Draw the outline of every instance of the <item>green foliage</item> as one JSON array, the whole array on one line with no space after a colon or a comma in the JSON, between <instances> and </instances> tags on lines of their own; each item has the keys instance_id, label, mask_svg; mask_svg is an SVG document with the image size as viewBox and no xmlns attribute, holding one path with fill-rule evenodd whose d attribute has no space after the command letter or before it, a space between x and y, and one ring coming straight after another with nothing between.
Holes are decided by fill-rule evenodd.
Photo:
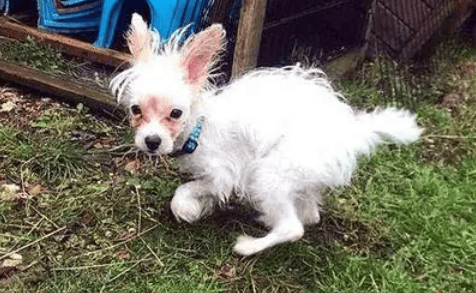
<instances>
[{"instance_id":1,"label":"green foliage","mask_svg":"<svg viewBox=\"0 0 476 293\"><path fill-rule=\"evenodd\" d=\"M34 141L30 139L20 138L21 134L13 130L5 128L0 128L0 155L6 157L1 164L6 168L8 166L23 169L28 169L36 173L42 178L47 181L55 181L59 179L71 178L88 171L94 166L94 162L88 160L88 155L82 146L73 144L70 140L65 139L45 138L39 141Z\"/></svg>"},{"instance_id":2,"label":"green foliage","mask_svg":"<svg viewBox=\"0 0 476 293\"><path fill-rule=\"evenodd\" d=\"M8 157L18 161L22 161L27 159L32 156L34 151L33 146L31 142L24 138L20 132L14 129L7 128L0 125L0 154Z\"/></svg>"},{"instance_id":3,"label":"green foliage","mask_svg":"<svg viewBox=\"0 0 476 293\"><path fill-rule=\"evenodd\" d=\"M19 42L17 41L5 42L0 45L0 57L4 60L9 62L18 63L28 66L31 68L49 73L56 74L63 73L71 69L74 65L69 61L65 61L61 51L53 47L40 45L31 38L27 38L26 40Z\"/></svg>"}]
</instances>

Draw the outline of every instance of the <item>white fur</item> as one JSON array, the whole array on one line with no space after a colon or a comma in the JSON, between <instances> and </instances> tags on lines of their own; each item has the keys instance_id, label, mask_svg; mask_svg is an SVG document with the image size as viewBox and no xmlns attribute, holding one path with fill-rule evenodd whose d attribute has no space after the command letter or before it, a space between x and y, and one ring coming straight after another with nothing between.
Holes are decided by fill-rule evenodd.
<instances>
[{"instance_id":1,"label":"white fur","mask_svg":"<svg viewBox=\"0 0 476 293\"><path fill-rule=\"evenodd\" d=\"M185 56L189 46L199 51L204 40L208 42L223 42L209 37L220 27L216 26L186 40L184 46L180 47L175 40L160 47L156 41L152 48L154 57L143 62L143 55L139 56L137 64L114 79L111 85L118 96L118 101L127 106L140 102L144 97L152 95L169 100L171 104L184 110L182 134L173 141L153 119L136 132L136 145L142 150L151 152L143 142L148 135L156 134L162 137L164 142L154 154L167 154L180 148L198 119L203 119L203 132L199 140L199 145L194 153L181 156L183 170L193 173L195 180L184 184L177 189L171 204L172 211L178 220L193 222L210 213L217 204L226 202L233 196L252 205L262 213L261 220L271 229L269 234L263 238L239 237L234 250L243 255L253 254L276 244L300 239L304 232L303 224L318 223L322 191L328 187L332 188L349 184L359 155L369 155L378 144L388 142L409 143L417 140L421 132L410 112L393 108L381 109L368 113L353 110L338 93L333 90L325 76L319 69L294 66L277 69L260 69L244 75L219 90L213 89L206 83L198 88L187 83L188 65L180 60L194 60L194 56ZM134 20L136 27L143 27L136 16ZM158 38L155 33L149 32L153 38ZM207 66L213 65L211 60Z\"/></svg>"}]
</instances>

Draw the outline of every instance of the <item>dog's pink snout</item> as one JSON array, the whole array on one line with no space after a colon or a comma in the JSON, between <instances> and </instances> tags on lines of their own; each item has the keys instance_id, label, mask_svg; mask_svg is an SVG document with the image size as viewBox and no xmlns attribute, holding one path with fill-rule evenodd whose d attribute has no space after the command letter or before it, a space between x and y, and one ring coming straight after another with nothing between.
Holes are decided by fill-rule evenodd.
<instances>
[{"instance_id":1,"label":"dog's pink snout","mask_svg":"<svg viewBox=\"0 0 476 293\"><path fill-rule=\"evenodd\" d=\"M152 152L158 149L162 141L160 137L157 135L153 135L151 136L147 136L145 139L145 143L148 148L148 150Z\"/></svg>"}]
</instances>

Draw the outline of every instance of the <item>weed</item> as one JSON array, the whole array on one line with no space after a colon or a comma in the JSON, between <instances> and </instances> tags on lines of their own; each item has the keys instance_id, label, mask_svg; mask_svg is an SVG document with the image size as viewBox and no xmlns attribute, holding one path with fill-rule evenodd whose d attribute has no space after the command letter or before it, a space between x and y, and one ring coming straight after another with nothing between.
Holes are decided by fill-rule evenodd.
<instances>
[{"instance_id":1,"label":"weed","mask_svg":"<svg viewBox=\"0 0 476 293\"><path fill-rule=\"evenodd\" d=\"M67 140L54 140L40 145L34 158L29 164L33 171L37 172L40 176L48 181L55 181L59 179L71 178L78 177L85 172L91 172L92 168L96 167L91 157L88 158L87 154L83 147L74 144Z\"/></svg>"},{"instance_id":2,"label":"weed","mask_svg":"<svg viewBox=\"0 0 476 293\"><path fill-rule=\"evenodd\" d=\"M0 125L0 156L7 156L12 159L20 162L25 160L29 158L33 155L33 146L31 142L24 138L22 138L22 133L14 129L7 128Z\"/></svg>"}]
</instances>

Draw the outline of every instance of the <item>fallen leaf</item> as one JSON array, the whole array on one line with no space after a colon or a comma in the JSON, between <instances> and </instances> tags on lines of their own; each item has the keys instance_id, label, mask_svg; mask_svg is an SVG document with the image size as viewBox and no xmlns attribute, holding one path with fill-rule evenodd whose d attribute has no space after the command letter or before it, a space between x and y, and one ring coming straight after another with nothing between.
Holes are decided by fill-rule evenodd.
<instances>
[{"instance_id":1,"label":"fallen leaf","mask_svg":"<svg viewBox=\"0 0 476 293\"><path fill-rule=\"evenodd\" d=\"M466 75L473 76L476 74L476 65L472 63L468 62L466 62L462 64L461 63L460 68L461 72Z\"/></svg>"},{"instance_id":2,"label":"fallen leaf","mask_svg":"<svg viewBox=\"0 0 476 293\"><path fill-rule=\"evenodd\" d=\"M95 140L94 144L94 148L100 149L113 147L116 143L114 139L115 138L107 137L102 137L100 138Z\"/></svg>"},{"instance_id":3,"label":"fallen leaf","mask_svg":"<svg viewBox=\"0 0 476 293\"><path fill-rule=\"evenodd\" d=\"M79 220L79 223L84 226L89 226L93 224L94 224L95 221L93 217L92 219L91 217L87 215L85 216Z\"/></svg>"},{"instance_id":4,"label":"fallen leaf","mask_svg":"<svg viewBox=\"0 0 476 293\"><path fill-rule=\"evenodd\" d=\"M128 162L125 166L125 170L126 170L134 174L137 173L139 173L141 166L140 162L137 160L133 160L135 161Z\"/></svg>"},{"instance_id":5,"label":"fallen leaf","mask_svg":"<svg viewBox=\"0 0 476 293\"><path fill-rule=\"evenodd\" d=\"M102 145L104 144L100 144L102 143L98 141L94 143L93 146L93 147L97 149L102 149L106 147Z\"/></svg>"},{"instance_id":6,"label":"fallen leaf","mask_svg":"<svg viewBox=\"0 0 476 293\"><path fill-rule=\"evenodd\" d=\"M450 110L453 110L457 105L461 103L462 98L457 94L453 93L445 95L442 99L441 104L441 105Z\"/></svg>"},{"instance_id":7,"label":"fallen leaf","mask_svg":"<svg viewBox=\"0 0 476 293\"><path fill-rule=\"evenodd\" d=\"M9 278L16 272L21 270L16 266L0 266L0 279Z\"/></svg>"},{"instance_id":8,"label":"fallen leaf","mask_svg":"<svg viewBox=\"0 0 476 293\"><path fill-rule=\"evenodd\" d=\"M10 255L9 258L11 259L18 260L22 260L22 255L14 253Z\"/></svg>"},{"instance_id":9,"label":"fallen leaf","mask_svg":"<svg viewBox=\"0 0 476 293\"><path fill-rule=\"evenodd\" d=\"M226 280L228 280L232 279L236 277L236 272L235 268L230 265L224 265L220 267L219 272L219 276L222 278Z\"/></svg>"},{"instance_id":10,"label":"fallen leaf","mask_svg":"<svg viewBox=\"0 0 476 293\"><path fill-rule=\"evenodd\" d=\"M13 100L15 101L19 99L19 94L13 90L9 88L1 88L0 91L0 98L6 99Z\"/></svg>"},{"instance_id":11,"label":"fallen leaf","mask_svg":"<svg viewBox=\"0 0 476 293\"><path fill-rule=\"evenodd\" d=\"M6 267L14 267L19 265L23 262L22 261L21 259L5 259L3 263L3 266Z\"/></svg>"},{"instance_id":12,"label":"fallen leaf","mask_svg":"<svg viewBox=\"0 0 476 293\"><path fill-rule=\"evenodd\" d=\"M68 228L64 229L57 235L52 238L56 240L55 241L63 243L68 241L71 237L73 235L73 231L71 229Z\"/></svg>"},{"instance_id":13,"label":"fallen leaf","mask_svg":"<svg viewBox=\"0 0 476 293\"><path fill-rule=\"evenodd\" d=\"M116 256L120 259L126 259L130 257L130 256L127 250L125 249L120 250L117 254L116 252Z\"/></svg>"},{"instance_id":14,"label":"fallen leaf","mask_svg":"<svg viewBox=\"0 0 476 293\"><path fill-rule=\"evenodd\" d=\"M0 112L9 112L15 108L16 106L16 104L11 101L6 101L8 102L3 103L0 108Z\"/></svg>"},{"instance_id":15,"label":"fallen leaf","mask_svg":"<svg viewBox=\"0 0 476 293\"><path fill-rule=\"evenodd\" d=\"M136 233L132 232L132 233L125 234L120 236L120 239L123 240L128 240L133 239L137 236Z\"/></svg>"},{"instance_id":16,"label":"fallen leaf","mask_svg":"<svg viewBox=\"0 0 476 293\"><path fill-rule=\"evenodd\" d=\"M39 183L25 183L24 185L28 194L33 195L37 195L42 194L49 193L49 190L45 187Z\"/></svg>"},{"instance_id":17,"label":"fallen leaf","mask_svg":"<svg viewBox=\"0 0 476 293\"><path fill-rule=\"evenodd\" d=\"M20 187L14 184L2 184L4 185L0 185L0 198L4 200L15 201L19 196Z\"/></svg>"},{"instance_id":18,"label":"fallen leaf","mask_svg":"<svg viewBox=\"0 0 476 293\"><path fill-rule=\"evenodd\" d=\"M5 279L9 279L16 272L21 270L19 266L20 265L22 264L22 256L19 254L14 254L16 253L9 255L8 258L3 260L3 262L0 261L0 280L4 281Z\"/></svg>"}]
</instances>

